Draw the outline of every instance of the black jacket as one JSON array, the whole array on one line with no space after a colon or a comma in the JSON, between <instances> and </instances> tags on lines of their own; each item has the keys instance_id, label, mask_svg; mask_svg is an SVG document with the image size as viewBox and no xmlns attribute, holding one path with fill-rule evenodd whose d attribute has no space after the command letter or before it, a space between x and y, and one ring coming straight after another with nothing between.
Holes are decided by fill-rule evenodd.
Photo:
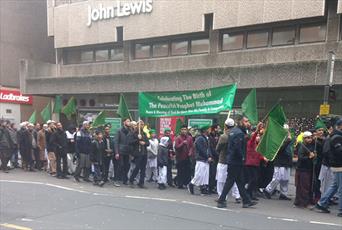
<instances>
[{"instance_id":1,"label":"black jacket","mask_svg":"<svg viewBox=\"0 0 342 230\"><path fill-rule=\"evenodd\" d=\"M142 138L143 139L139 140L137 132L131 132L128 136L128 143L131 147L132 145L132 150L131 154L136 157L139 156L147 155L147 146L149 146L149 141L145 133L141 132ZM140 146L139 141L141 141L145 142L145 145L141 145Z\"/></svg>"},{"instance_id":2,"label":"black jacket","mask_svg":"<svg viewBox=\"0 0 342 230\"><path fill-rule=\"evenodd\" d=\"M278 152L277 155L274 160L274 166L279 167L291 167L292 165L292 150L291 146L293 145L293 141L291 140L286 140L283 145Z\"/></svg>"},{"instance_id":3,"label":"black jacket","mask_svg":"<svg viewBox=\"0 0 342 230\"><path fill-rule=\"evenodd\" d=\"M211 157L210 149L209 146L209 142L206 136L202 135L201 135L197 137L195 141L195 156L197 161L202 161L207 162L209 157Z\"/></svg>"},{"instance_id":4,"label":"black jacket","mask_svg":"<svg viewBox=\"0 0 342 230\"><path fill-rule=\"evenodd\" d=\"M247 142L245 137L246 133L246 130L240 127L235 127L230 131L229 136L227 154L227 164L234 165L244 165L245 160L246 156L246 148Z\"/></svg>"},{"instance_id":5,"label":"black jacket","mask_svg":"<svg viewBox=\"0 0 342 230\"><path fill-rule=\"evenodd\" d=\"M4 127L0 127L0 150L9 150L13 148L14 146L14 144L11 138L10 133L8 129Z\"/></svg>"},{"instance_id":6,"label":"black jacket","mask_svg":"<svg viewBox=\"0 0 342 230\"><path fill-rule=\"evenodd\" d=\"M109 147L112 152L111 153L107 153L105 150L105 156L110 157L114 155L115 147L114 139L112 137L108 136L105 136L104 134L103 139L104 144L106 151L107 149L107 138L109 142Z\"/></svg>"},{"instance_id":7,"label":"black jacket","mask_svg":"<svg viewBox=\"0 0 342 230\"><path fill-rule=\"evenodd\" d=\"M68 144L68 142L66 134L63 130L59 130L57 129L51 136L50 142L55 153L60 155L61 156L66 156Z\"/></svg>"},{"instance_id":8,"label":"black jacket","mask_svg":"<svg viewBox=\"0 0 342 230\"><path fill-rule=\"evenodd\" d=\"M45 134L46 142L46 148L48 152L54 152L55 150L53 145L50 139L51 139L52 134L56 131L55 130L49 129L48 129Z\"/></svg>"},{"instance_id":9,"label":"black jacket","mask_svg":"<svg viewBox=\"0 0 342 230\"><path fill-rule=\"evenodd\" d=\"M315 144L313 143L306 145L303 143L301 143L298 152L298 156L297 169L300 171L307 171L311 172L313 169L313 158L310 159L309 156L310 152L314 152L315 150Z\"/></svg>"},{"instance_id":10,"label":"black jacket","mask_svg":"<svg viewBox=\"0 0 342 230\"><path fill-rule=\"evenodd\" d=\"M25 128L21 128L18 132L18 140L20 152L21 155L29 156L27 155L31 154L32 146L32 135L29 131L29 130Z\"/></svg>"},{"instance_id":11,"label":"black jacket","mask_svg":"<svg viewBox=\"0 0 342 230\"><path fill-rule=\"evenodd\" d=\"M94 140L93 142L92 140L91 147L90 158L91 162L101 165L103 164L103 160L105 151L105 146L103 141L101 142L97 141L99 140Z\"/></svg>"},{"instance_id":12,"label":"black jacket","mask_svg":"<svg viewBox=\"0 0 342 230\"><path fill-rule=\"evenodd\" d=\"M329 160L331 167L342 167L342 131L336 130L332 133L330 140L329 139L330 145L330 149Z\"/></svg>"},{"instance_id":13,"label":"black jacket","mask_svg":"<svg viewBox=\"0 0 342 230\"><path fill-rule=\"evenodd\" d=\"M123 155L127 155L132 154L133 149L132 148L129 144L129 136L131 132L128 128L124 127L123 127L118 130L114 140L115 144L115 153L118 154Z\"/></svg>"},{"instance_id":14,"label":"black jacket","mask_svg":"<svg viewBox=\"0 0 342 230\"><path fill-rule=\"evenodd\" d=\"M158 166L160 167L167 166L168 164L168 152L169 152L168 148L161 145L159 145L157 158Z\"/></svg>"}]
</instances>

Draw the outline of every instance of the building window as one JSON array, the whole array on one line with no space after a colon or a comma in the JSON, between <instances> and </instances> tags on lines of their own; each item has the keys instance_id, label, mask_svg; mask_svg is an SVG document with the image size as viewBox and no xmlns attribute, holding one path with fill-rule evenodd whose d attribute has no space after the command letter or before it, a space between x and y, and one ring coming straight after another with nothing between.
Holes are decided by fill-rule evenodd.
<instances>
[{"instance_id":1,"label":"building window","mask_svg":"<svg viewBox=\"0 0 342 230\"><path fill-rule=\"evenodd\" d=\"M142 44L135 44L135 58L138 59L149 58L150 56L150 45Z\"/></svg>"},{"instance_id":2,"label":"building window","mask_svg":"<svg viewBox=\"0 0 342 230\"><path fill-rule=\"evenodd\" d=\"M82 107L86 106L86 100L85 99L81 99L80 102L80 106L84 106Z\"/></svg>"},{"instance_id":3,"label":"building window","mask_svg":"<svg viewBox=\"0 0 342 230\"><path fill-rule=\"evenodd\" d=\"M81 51L81 58L80 62L83 63L89 62L93 62L93 51Z\"/></svg>"},{"instance_id":4,"label":"building window","mask_svg":"<svg viewBox=\"0 0 342 230\"><path fill-rule=\"evenodd\" d=\"M168 56L168 53L169 47L168 43L155 43L157 44L153 44L153 57L164 57Z\"/></svg>"},{"instance_id":5,"label":"building window","mask_svg":"<svg viewBox=\"0 0 342 230\"><path fill-rule=\"evenodd\" d=\"M123 48L121 47L116 48L110 49L110 59L114 61L122 61L123 59Z\"/></svg>"},{"instance_id":6,"label":"building window","mask_svg":"<svg viewBox=\"0 0 342 230\"><path fill-rule=\"evenodd\" d=\"M90 106L94 107L95 105L96 104L94 99L90 99L89 102L89 106Z\"/></svg>"},{"instance_id":7,"label":"building window","mask_svg":"<svg viewBox=\"0 0 342 230\"><path fill-rule=\"evenodd\" d=\"M228 50L235 50L242 49L243 47L243 41L244 35L242 34L231 34L227 33L229 34L223 34L222 39L222 49L223 51Z\"/></svg>"},{"instance_id":8,"label":"building window","mask_svg":"<svg viewBox=\"0 0 342 230\"><path fill-rule=\"evenodd\" d=\"M192 54L209 53L209 40L207 37L206 39L202 39L194 40L191 41L191 54Z\"/></svg>"},{"instance_id":9,"label":"building window","mask_svg":"<svg viewBox=\"0 0 342 230\"><path fill-rule=\"evenodd\" d=\"M322 25L309 25L301 26L300 31L300 37L299 42L302 43L318 42L327 40L326 39L326 25L324 24L320 24Z\"/></svg>"},{"instance_id":10,"label":"building window","mask_svg":"<svg viewBox=\"0 0 342 230\"><path fill-rule=\"evenodd\" d=\"M66 53L66 63L69 64L73 64L80 63L81 57L81 52L78 50L68 50Z\"/></svg>"},{"instance_id":11,"label":"building window","mask_svg":"<svg viewBox=\"0 0 342 230\"><path fill-rule=\"evenodd\" d=\"M183 55L187 55L188 53L188 41L174 41L173 43L172 41L171 48L171 54L174 56Z\"/></svg>"},{"instance_id":12,"label":"building window","mask_svg":"<svg viewBox=\"0 0 342 230\"><path fill-rule=\"evenodd\" d=\"M108 61L109 60L109 56L108 49L104 49L106 50L96 50L95 53L95 60L98 62L104 61Z\"/></svg>"},{"instance_id":13,"label":"building window","mask_svg":"<svg viewBox=\"0 0 342 230\"><path fill-rule=\"evenodd\" d=\"M272 39L272 46L285 45L293 45L295 42L295 28L275 28L274 30L273 28Z\"/></svg>"},{"instance_id":14,"label":"building window","mask_svg":"<svg viewBox=\"0 0 342 230\"><path fill-rule=\"evenodd\" d=\"M268 44L268 31L257 31L253 32L248 32L247 41L247 48L253 48L266 47Z\"/></svg>"}]
</instances>

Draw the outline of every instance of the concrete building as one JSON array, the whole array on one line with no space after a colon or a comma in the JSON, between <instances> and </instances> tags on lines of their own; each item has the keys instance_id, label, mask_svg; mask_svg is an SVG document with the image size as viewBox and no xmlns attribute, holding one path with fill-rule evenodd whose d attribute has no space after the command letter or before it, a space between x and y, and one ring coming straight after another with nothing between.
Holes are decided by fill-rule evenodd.
<instances>
[{"instance_id":1,"label":"concrete building","mask_svg":"<svg viewBox=\"0 0 342 230\"><path fill-rule=\"evenodd\" d=\"M0 110L0 118L2 117L11 120L17 124L21 121L29 118L29 117L36 108L38 114L42 108L46 106L49 98L34 96L29 104L22 101L8 100L7 102L1 98L11 93L17 96L24 92L19 92L20 82L19 67L21 59L27 59L46 62L54 62L55 58L53 44L53 39L47 36L47 20L46 1L42 0L38 1L12 0L1 0L0 3L0 91L1 95Z\"/></svg>"},{"instance_id":2,"label":"concrete building","mask_svg":"<svg viewBox=\"0 0 342 230\"><path fill-rule=\"evenodd\" d=\"M323 89L327 82L327 68L328 52L333 51L336 55L333 86L338 98L330 101L332 114L342 114L342 79L341 26L342 0L186 0L134 0L124 1L92 0L47 0L48 21L48 35L54 38L54 45L56 52L56 64L37 62L29 59L21 61L21 88L25 93L44 95L64 94L66 100L71 95L76 95L81 111L97 111L102 107L115 108L121 92L127 92L128 103L131 109L137 109L137 91L178 91L208 88L238 82L238 92L235 104L237 109L250 88L257 88L259 112L264 115L280 97L288 116L316 116L319 112L319 107L323 100Z\"/></svg>"}]
</instances>

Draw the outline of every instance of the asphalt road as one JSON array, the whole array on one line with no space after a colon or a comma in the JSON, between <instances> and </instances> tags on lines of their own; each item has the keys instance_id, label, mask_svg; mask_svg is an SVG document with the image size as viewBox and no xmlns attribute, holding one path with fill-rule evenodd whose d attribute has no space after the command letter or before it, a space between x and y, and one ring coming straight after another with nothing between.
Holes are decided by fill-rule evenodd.
<instances>
[{"instance_id":1,"label":"asphalt road","mask_svg":"<svg viewBox=\"0 0 342 230\"><path fill-rule=\"evenodd\" d=\"M242 209L240 204L235 204L231 198L226 209L216 209L215 196L189 195L186 190L181 190L170 188L163 191L158 190L154 184L149 184L147 189L132 188L125 186L116 188L107 183L103 188L96 187L88 183L75 183L71 180L60 180L51 177L44 173L29 173L18 170L12 171L8 174L0 173L0 229L19 229L23 230L38 229L197 229L305 229L342 229L342 219L336 216L336 205L332 214L323 214L312 210L293 208L292 202L285 201L261 199L255 208Z\"/></svg>"}]
</instances>

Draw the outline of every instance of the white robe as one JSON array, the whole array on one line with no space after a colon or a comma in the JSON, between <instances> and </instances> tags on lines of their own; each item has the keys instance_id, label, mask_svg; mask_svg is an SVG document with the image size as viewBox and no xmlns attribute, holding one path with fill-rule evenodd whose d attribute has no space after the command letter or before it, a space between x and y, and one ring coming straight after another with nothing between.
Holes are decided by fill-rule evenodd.
<instances>
[{"instance_id":1,"label":"white robe","mask_svg":"<svg viewBox=\"0 0 342 230\"><path fill-rule=\"evenodd\" d=\"M206 162L196 161L196 163L194 177L191 182L193 184L196 186L208 185L209 183L209 163Z\"/></svg>"}]
</instances>

